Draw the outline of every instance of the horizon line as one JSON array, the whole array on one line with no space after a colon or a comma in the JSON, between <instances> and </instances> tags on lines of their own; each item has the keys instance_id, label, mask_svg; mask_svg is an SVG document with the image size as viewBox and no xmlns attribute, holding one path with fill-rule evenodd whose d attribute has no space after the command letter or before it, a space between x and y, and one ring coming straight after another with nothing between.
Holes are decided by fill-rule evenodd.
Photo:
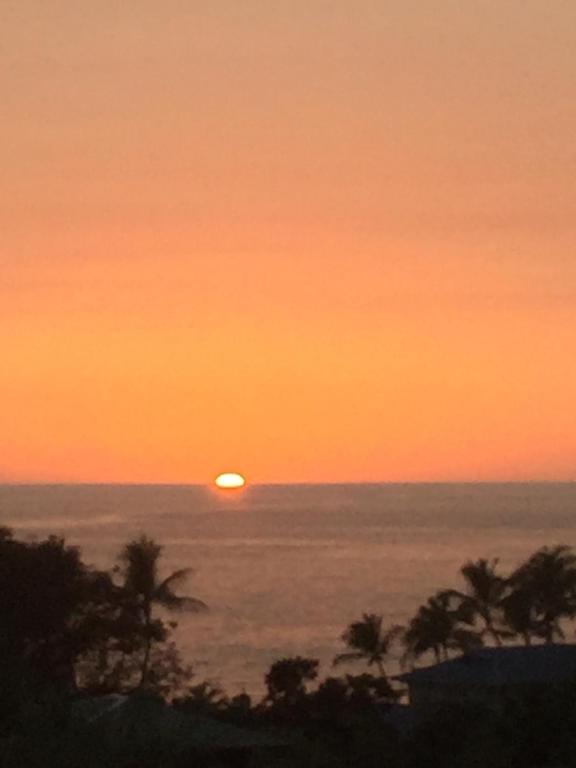
<instances>
[{"instance_id":1,"label":"horizon line","mask_svg":"<svg viewBox=\"0 0 576 768\"><path fill-rule=\"evenodd\" d=\"M576 478L568 479L546 479L532 478L530 479L459 480L355 480L333 481L280 481L246 482L245 489L252 487L285 486L322 486L381 485L393 486L404 485L521 485L536 484L540 485L553 484L576 484ZM66 481L8 480L0 479L0 486L29 487L92 487L96 486L129 487L210 487L214 484L212 480L205 482L140 481Z\"/></svg>"}]
</instances>

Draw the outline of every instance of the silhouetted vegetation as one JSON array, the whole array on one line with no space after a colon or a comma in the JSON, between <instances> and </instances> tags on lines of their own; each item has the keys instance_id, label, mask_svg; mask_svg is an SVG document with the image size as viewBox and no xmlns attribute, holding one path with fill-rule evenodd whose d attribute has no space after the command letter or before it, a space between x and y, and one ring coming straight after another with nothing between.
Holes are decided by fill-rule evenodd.
<instances>
[{"instance_id":1,"label":"silhouetted vegetation","mask_svg":"<svg viewBox=\"0 0 576 768\"><path fill-rule=\"evenodd\" d=\"M139 686L146 687L149 681L151 671L152 651L154 644L165 641L168 633L164 622L153 618L152 613L155 605L174 611L186 610L196 612L207 610L207 606L199 599L178 595L173 591L191 575L191 569L182 569L174 572L162 581L158 578L158 563L162 548L147 536L143 536L127 544L122 551L120 558L123 564L123 589L133 617L139 626L143 647Z\"/></svg>"},{"instance_id":2,"label":"silhouetted vegetation","mask_svg":"<svg viewBox=\"0 0 576 768\"><path fill-rule=\"evenodd\" d=\"M334 660L334 665L357 660L366 661L368 666L375 665L381 675L385 676L384 660L388 654L393 641L401 634L402 630L401 626L395 626L386 631L382 630L383 617L373 614L364 614L361 620L350 624L341 638L351 650L337 655Z\"/></svg>"},{"instance_id":3,"label":"silhouetted vegetation","mask_svg":"<svg viewBox=\"0 0 576 768\"><path fill-rule=\"evenodd\" d=\"M512 644L554 646L570 637L576 610L576 556L567 546L543 547L506 576L496 560L479 559L461 567L462 586L434 592L404 627L385 625L382 614L365 613L342 632L343 649L333 664L364 662L368 672L321 678L319 660L300 656L276 660L265 675L266 694L257 702L245 693L231 697L208 681L197 682L171 637L175 623L162 618L166 611L207 610L202 600L179 594L178 589L191 574L187 568L160 578L161 546L144 536L123 546L118 567L107 573L84 564L78 549L53 536L41 541L18 541L7 528L0 528L0 768L47 766L95 768L144 766L157 767L259 764L265 764L368 767L419 768L426 765L511 767L576 765L576 685L569 682L514 691L498 710L481 705L440 706L423 719L402 701L403 687L390 671L400 663L441 662L485 646L503 650ZM223 729L197 742L185 734Z\"/></svg>"}]
</instances>

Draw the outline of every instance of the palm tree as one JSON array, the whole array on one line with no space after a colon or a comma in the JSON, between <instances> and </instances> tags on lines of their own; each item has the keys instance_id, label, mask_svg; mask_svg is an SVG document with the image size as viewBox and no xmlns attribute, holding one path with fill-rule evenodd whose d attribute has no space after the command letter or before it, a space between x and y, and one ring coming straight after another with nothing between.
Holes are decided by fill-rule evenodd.
<instances>
[{"instance_id":1,"label":"palm tree","mask_svg":"<svg viewBox=\"0 0 576 768\"><path fill-rule=\"evenodd\" d=\"M382 628L383 616L375 614L363 614L362 619L349 625L342 636L342 640L353 650L338 655L334 660L334 665L350 661L365 660L369 666L376 665L381 675L385 676L383 661L388 654L393 640L403 631L403 627L395 626L384 632Z\"/></svg>"},{"instance_id":2,"label":"palm tree","mask_svg":"<svg viewBox=\"0 0 576 768\"><path fill-rule=\"evenodd\" d=\"M461 609L469 614L468 624L477 617L485 624L480 636L489 635L498 647L502 645L502 633L496 627L497 617L502 608L501 604L507 587L507 580L503 577L496 573L497 559L491 561L481 558L475 562L471 561L465 563L460 572L466 583L466 591L451 590L447 592L458 601Z\"/></svg>"},{"instance_id":3,"label":"palm tree","mask_svg":"<svg viewBox=\"0 0 576 768\"><path fill-rule=\"evenodd\" d=\"M173 590L188 578L191 573L191 569L179 569L163 580L158 579L158 562L163 548L153 540L143 535L125 545L120 555L120 559L123 564L124 588L134 610L142 624L144 640L144 654L142 662L139 687L145 687L148 679L151 649L154 640L158 638L158 627L152 619L153 606L158 605L170 610L187 610L195 612L207 610L206 604L195 598L177 595Z\"/></svg>"},{"instance_id":4,"label":"palm tree","mask_svg":"<svg viewBox=\"0 0 576 768\"><path fill-rule=\"evenodd\" d=\"M525 589L517 587L513 589L502 599L501 604L503 612L505 626L508 628L502 632L503 636L514 637L520 636L524 641L525 645L531 645L533 636L538 634L539 625L534 614L534 608L533 599L530 593Z\"/></svg>"},{"instance_id":5,"label":"palm tree","mask_svg":"<svg viewBox=\"0 0 576 768\"><path fill-rule=\"evenodd\" d=\"M510 584L512 591L507 600L508 605L524 606L526 616L530 615L531 628L527 626L527 630L543 638L546 643L552 643L565 637L561 624L563 619L572 618L576 615L576 556L570 547L563 545L552 547L543 547L536 552L511 575Z\"/></svg>"},{"instance_id":6,"label":"palm tree","mask_svg":"<svg viewBox=\"0 0 576 768\"><path fill-rule=\"evenodd\" d=\"M448 658L449 650L467 651L483 644L481 638L471 630L461 625L470 623L469 610L460 606L454 608L452 604L453 594L449 591L442 591L429 598L426 604L420 607L416 615L409 624L404 634L404 643L406 647L405 658L417 658L430 651L434 654L437 663Z\"/></svg>"}]
</instances>

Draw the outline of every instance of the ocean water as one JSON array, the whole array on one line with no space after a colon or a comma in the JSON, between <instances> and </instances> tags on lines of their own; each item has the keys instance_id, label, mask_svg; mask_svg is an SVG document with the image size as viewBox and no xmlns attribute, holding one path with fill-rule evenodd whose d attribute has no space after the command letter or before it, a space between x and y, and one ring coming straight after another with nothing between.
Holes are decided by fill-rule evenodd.
<instances>
[{"instance_id":1,"label":"ocean water","mask_svg":"<svg viewBox=\"0 0 576 768\"><path fill-rule=\"evenodd\" d=\"M209 603L210 612L200 616L178 616L177 639L187 660L193 662L198 680L211 679L233 694L242 690L258 695L263 689L264 674L274 659L297 654L321 659L323 674L329 674L332 657L344 649L340 637L347 624L368 611L380 612L390 624L406 622L418 607L435 589L459 585L459 568L468 558L499 557L503 568L511 568L541 545L576 544L576 483L534 484L410 484L253 486L240 493L226 493L199 486L0 486L0 523L11 526L20 537L41 537L53 532L80 546L86 561L100 567L111 567L122 545L144 532L164 545L162 567L166 574L176 568L191 567L195 570L185 592Z\"/></svg>"}]
</instances>

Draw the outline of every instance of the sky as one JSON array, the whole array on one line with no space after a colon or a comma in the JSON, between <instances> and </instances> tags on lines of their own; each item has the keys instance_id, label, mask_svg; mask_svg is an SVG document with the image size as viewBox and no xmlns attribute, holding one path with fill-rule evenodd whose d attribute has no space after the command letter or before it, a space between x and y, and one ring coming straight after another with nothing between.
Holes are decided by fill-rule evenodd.
<instances>
[{"instance_id":1,"label":"sky","mask_svg":"<svg viewBox=\"0 0 576 768\"><path fill-rule=\"evenodd\" d=\"M0 5L1 179L0 193L0 482L206 482L225 469L243 472L251 482L300 482L572 479L576 478L576 6L573 0L216 0L96 0L92 2L7 0Z\"/></svg>"}]
</instances>

